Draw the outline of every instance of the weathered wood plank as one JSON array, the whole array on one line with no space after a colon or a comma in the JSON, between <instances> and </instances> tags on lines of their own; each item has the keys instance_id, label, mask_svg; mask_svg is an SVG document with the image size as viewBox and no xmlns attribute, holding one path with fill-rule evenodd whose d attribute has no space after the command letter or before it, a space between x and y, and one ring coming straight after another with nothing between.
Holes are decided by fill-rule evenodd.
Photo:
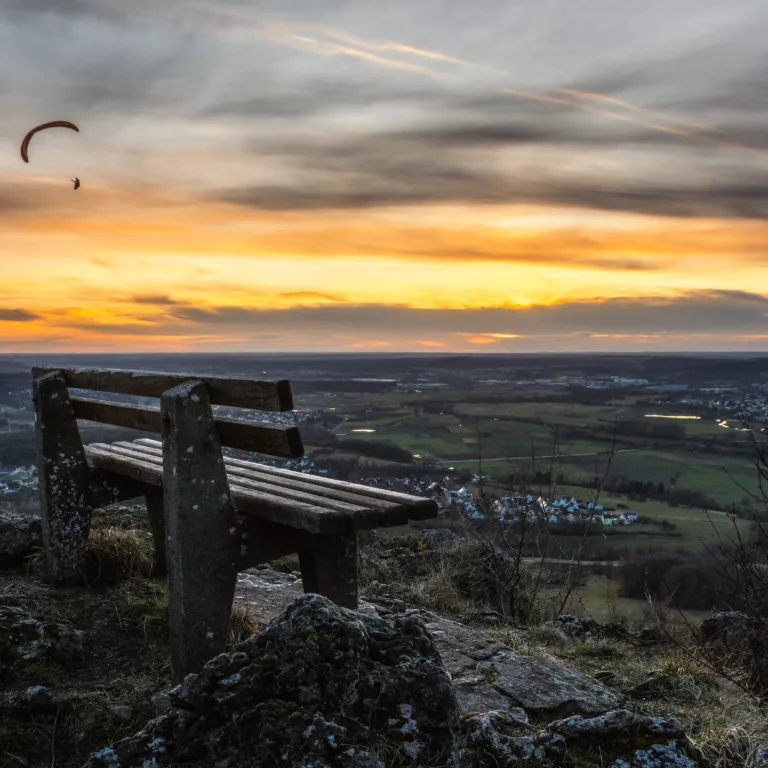
<instances>
[{"instance_id":1,"label":"weathered wood plank","mask_svg":"<svg viewBox=\"0 0 768 768\"><path fill-rule=\"evenodd\" d=\"M347 526L347 515L343 513L280 497L273 494L256 491L244 487L234 486L231 491L236 510L240 512L291 526L314 533L324 533L343 532ZM118 449L109 444L91 444L85 448L91 466L127 476L150 485L162 486L163 482L163 467L148 457L140 458L123 449Z\"/></svg>"},{"instance_id":2,"label":"weathered wood plank","mask_svg":"<svg viewBox=\"0 0 768 768\"><path fill-rule=\"evenodd\" d=\"M208 387L211 404L271 411L291 411L294 407L289 380L266 381L226 377L214 377L202 374L123 370L119 369L61 368L46 366L34 366L31 374L36 378L53 371L61 371L67 386L73 388L149 397L159 397L166 391L187 381L196 380L204 381Z\"/></svg>"},{"instance_id":3,"label":"weathered wood plank","mask_svg":"<svg viewBox=\"0 0 768 768\"><path fill-rule=\"evenodd\" d=\"M311 494L311 501L322 506L344 510L344 507L333 503L337 501L352 505L353 509L346 510L354 515L354 527L361 529L373 528L382 525L401 525L408 522L408 511L405 506L359 494L342 491L313 484L307 475L296 473L290 478L282 477L259 471L261 465L224 458L230 483L258 488L250 483L264 484L262 489L277 495L309 501L303 494ZM131 451L136 457L146 456L158 460L161 455L161 450L153 446L144 446L131 442L120 441L111 445ZM303 495L294 495L299 491Z\"/></svg>"},{"instance_id":4,"label":"weathered wood plank","mask_svg":"<svg viewBox=\"0 0 768 768\"><path fill-rule=\"evenodd\" d=\"M173 673L177 680L200 669L207 660L225 651L237 572L238 542L235 510L230 494L206 386L202 381L184 383L163 393L161 400L163 435L163 502L167 535L166 548L169 589L169 617Z\"/></svg>"},{"instance_id":5,"label":"weathered wood plank","mask_svg":"<svg viewBox=\"0 0 768 768\"><path fill-rule=\"evenodd\" d=\"M284 458L297 458L302 456L304 451L299 431L296 426L280 427L269 424L225 417L215 417L214 419L219 438L223 445L231 447ZM86 397L72 396L71 400L77 418L133 429L158 433L161 431L161 416L159 407L124 403L118 403Z\"/></svg>"},{"instance_id":6,"label":"weathered wood plank","mask_svg":"<svg viewBox=\"0 0 768 768\"><path fill-rule=\"evenodd\" d=\"M92 504L90 492L91 476L64 378L59 373L49 373L33 380L33 399L35 411L43 548L48 581L55 585L78 583L83 578Z\"/></svg>"},{"instance_id":7,"label":"weathered wood plank","mask_svg":"<svg viewBox=\"0 0 768 768\"><path fill-rule=\"evenodd\" d=\"M410 520L430 519L438 515L437 503L431 499L419 497L385 489L368 486L312 475L306 475L290 470L259 464L259 470L272 475L293 479L297 475L302 475L316 485L347 491L353 493L402 504L408 508ZM141 438L132 442L149 446L161 447L162 443L156 440ZM228 458L226 461L248 466L252 463Z\"/></svg>"},{"instance_id":8,"label":"weathered wood plank","mask_svg":"<svg viewBox=\"0 0 768 768\"><path fill-rule=\"evenodd\" d=\"M85 447L85 452L90 466L112 473L125 476L140 483L162 487L163 482L162 465L152 461L143 461L133 457L128 457L112 449L109 444L91 444Z\"/></svg>"},{"instance_id":9,"label":"weathered wood plank","mask_svg":"<svg viewBox=\"0 0 768 768\"><path fill-rule=\"evenodd\" d=\"M358 604L357 553L357 533L351 532L341 536L324 536L308 537L307 546L299 554L304 592L321 594L343 607L357 610Z\"/></svg>"}]
</instances>

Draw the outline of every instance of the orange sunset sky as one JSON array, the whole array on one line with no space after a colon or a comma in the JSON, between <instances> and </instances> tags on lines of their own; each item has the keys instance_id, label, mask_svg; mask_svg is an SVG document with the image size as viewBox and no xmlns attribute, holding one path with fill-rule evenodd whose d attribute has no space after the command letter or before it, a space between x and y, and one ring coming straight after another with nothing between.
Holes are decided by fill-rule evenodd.
<instances>
[{"instance_id":1,"label":"orange sunset sky","mask_svg":"<svg viewBox=\"0 0 768 768\"><path fill-rule=\"evenodd\" d=\"M110 0L6 0L0 22L0 182L0 352L275 351L514 351L768 350L768 87L765 80L768 4L761 0L717 4L686 0L618 4L610 0L454 3L443 0L393 3L343 0L323 2L114 2ZM55 128L32 138L28 165L18 155L22 137L35 124L59 118L76 122L80 133ZM69 178L83 181L75 193Z\"/></svg>"}]
</instances>

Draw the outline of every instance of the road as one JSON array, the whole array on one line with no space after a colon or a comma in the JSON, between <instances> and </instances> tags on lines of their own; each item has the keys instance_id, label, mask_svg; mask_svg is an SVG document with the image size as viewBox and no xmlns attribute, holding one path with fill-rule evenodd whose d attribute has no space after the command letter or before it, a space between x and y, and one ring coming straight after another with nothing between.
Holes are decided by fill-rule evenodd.
<instances>
[{"instance_id":1,"label":"road","mask_svg":"<svg viewBox=\"0 0 768 768\"><path fill-rule=\"evenodd\" d=\"M532 457L530 455L510 457L479 458L456 460L450 460L440 459L441 462L447 464L468 463L504 461L521 460L531 460L550 459L592 456L609 455L610 451L595 452L547 455L536 456ZM623 449L615 451L616 454L630 452L653 450L657 446L648 446L639 448Z\"/></svg>"}]
</instances>

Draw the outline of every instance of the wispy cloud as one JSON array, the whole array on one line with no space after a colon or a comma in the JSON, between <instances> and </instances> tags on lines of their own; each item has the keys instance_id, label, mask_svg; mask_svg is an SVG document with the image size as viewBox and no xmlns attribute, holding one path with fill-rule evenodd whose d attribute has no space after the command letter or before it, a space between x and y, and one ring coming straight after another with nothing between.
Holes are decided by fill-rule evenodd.
<instances>
[{"instance_id":1,"label":"wispy cloud","mask_svg":"<svg viewBox=\"0 0 768 768\"><path fill-rule=\"evenodd\" d=\"M477 345L512 350L545 340L552 349L568 347L576 337L587 345L590 339L645 341L655 338L664 343L684 337L701 339L723 337L757 339L768 334L768 297L745 292L703 290L670 297L653 296L569 301L523 307L491 307L472 309L422 309L392 304L336 304L270 309L248 306L175 306L163 315L147 312L144 316L118 313L85 316L73 309L48 314L30 312L40 322L29 332L44 341L47 327L51 336L59 336L63 327L74 333L73 338L118 337L126 339L229 338L233 344L246 345L255 333L276 346L310 348L324 338L339 349L373 345L404 350L424 347L445 348L471 348Z\"/></svg>"},{"instance_id":2,"label":"wispy cloud","mask_svg":"<svg viewBox=\"0 0 768 768\"><path fill-rule=\"evenodd\" d=\"M0 322L5 322L20 323L33 321L39 318L38 314L22 309L0 308Z\"/></svg>"}]
</instances>

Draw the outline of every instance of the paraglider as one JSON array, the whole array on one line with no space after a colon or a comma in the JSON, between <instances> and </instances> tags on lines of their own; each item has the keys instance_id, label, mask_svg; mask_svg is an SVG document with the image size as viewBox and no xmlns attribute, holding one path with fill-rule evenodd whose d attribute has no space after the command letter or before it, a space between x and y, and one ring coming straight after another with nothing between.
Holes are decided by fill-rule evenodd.
<instances>
[{"instance_id":1,"label":"paraglider","mask_svg":"<svg viewBox=\"0 0 768 768\"><path fill-rule=\"evenodd\" d=\"M28 132L24 138L21 145L21 156L24 161L28 163L29 161L27 153L30 141L34 134L42 130L55 127L66 127L79 133L79 129L74 123L67 121L51 121L37 126Z\"/></svg>"},{"instance_id":2,"label":"paraglider","mask_svg":"<svg viewBox=\"0 0 768 768\"><path fill-rule=\"evenodd\" d=\"M52 121L37 126L28 132L24 138L21 145L21 156L24 162L29 163L28 152L29 144L34 134L42 130L55 127L64 127L79 132L79 128L74 123L67 121ZM80 181L78 177L70 180L74 182L74 191L80 187Z\"/></svg>"}]
</instances>

